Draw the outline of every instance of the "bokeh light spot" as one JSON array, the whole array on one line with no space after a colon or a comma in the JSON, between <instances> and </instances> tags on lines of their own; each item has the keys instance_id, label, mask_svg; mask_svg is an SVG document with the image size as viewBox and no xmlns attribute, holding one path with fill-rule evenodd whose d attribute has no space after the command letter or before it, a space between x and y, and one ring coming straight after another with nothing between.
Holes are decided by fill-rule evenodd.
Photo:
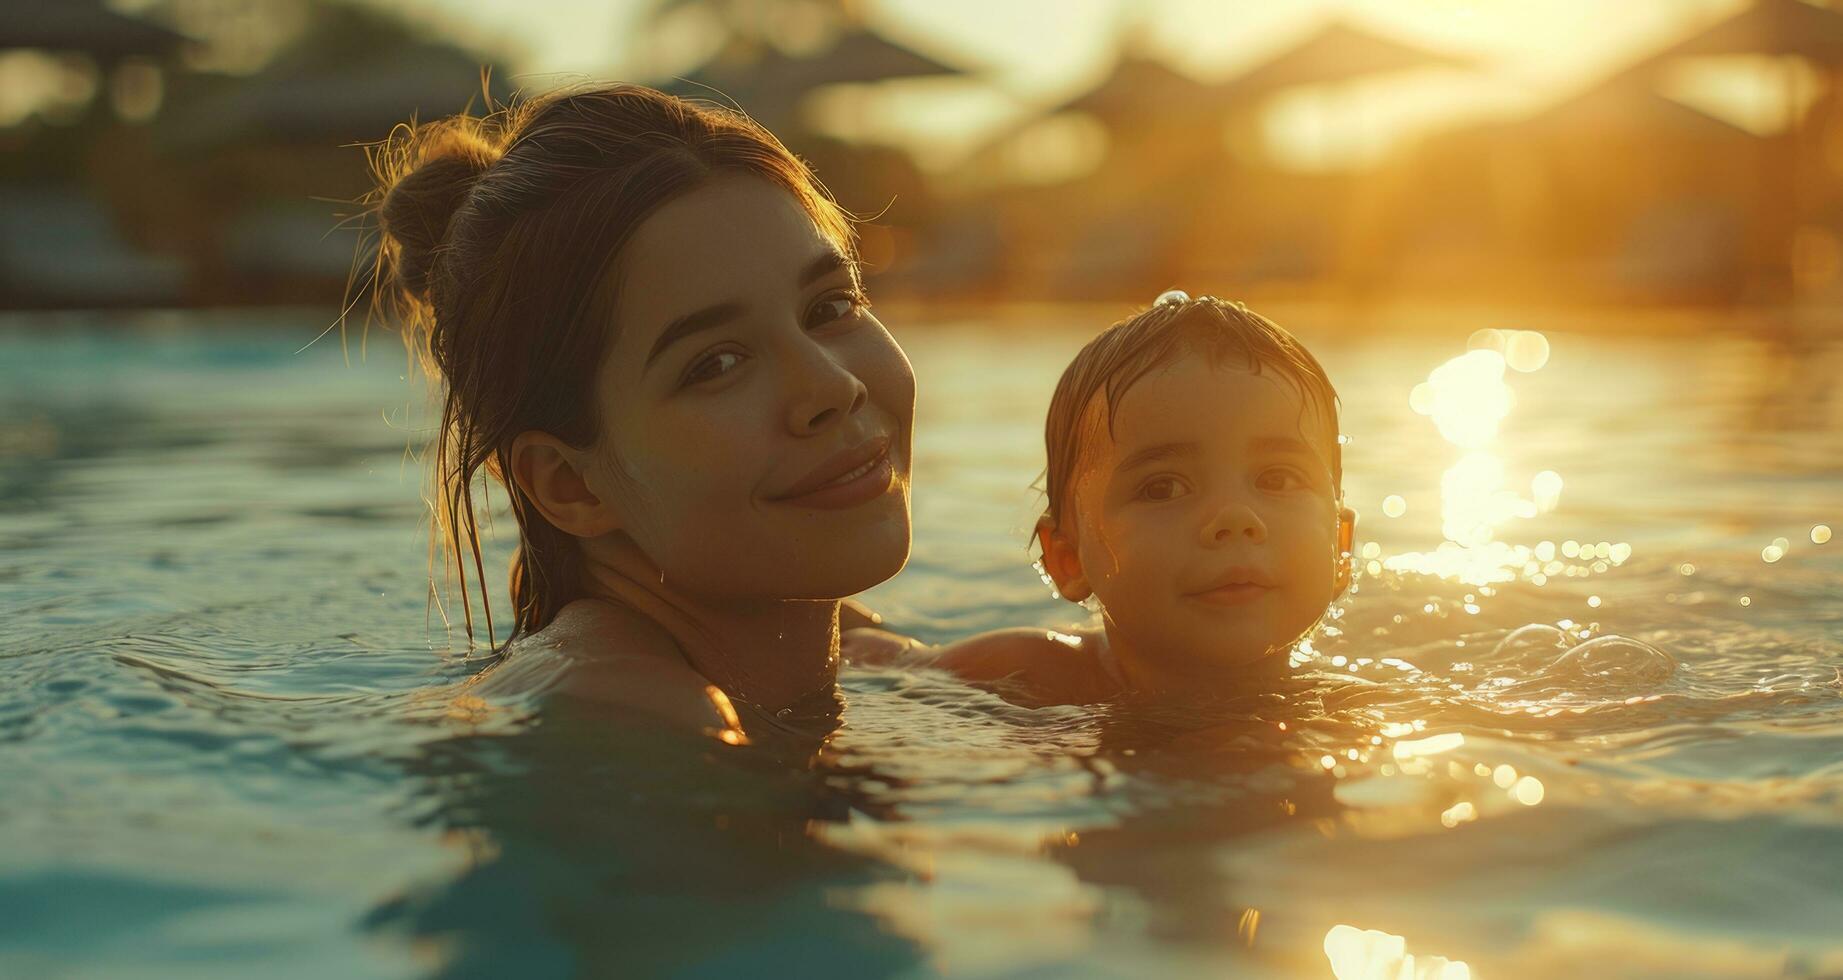
<instances>
[{"instance_id":1,"label":"bokeh light spot","mask_svg":"<svg viewBox=\"0 0 1843 980\"><path fill-rule=\"evenodd\" d=\"M1508 366L1514 370L1525 373L1533 372L1545 366L1550 356L1550 344L1542 333L1531 331L1516 331L1507 339L1503 352Z\"/></svg>"}]
</instances>

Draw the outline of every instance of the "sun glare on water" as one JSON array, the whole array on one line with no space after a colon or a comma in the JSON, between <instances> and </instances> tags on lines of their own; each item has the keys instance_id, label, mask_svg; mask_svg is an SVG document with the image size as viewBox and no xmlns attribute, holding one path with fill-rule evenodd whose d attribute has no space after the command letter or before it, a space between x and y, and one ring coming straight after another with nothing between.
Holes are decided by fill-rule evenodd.
<instances>
[{"instance_id":1,"label":"sun glare on water","mask_svg":"<svg viewBox=\"0 0 1843 980\"><path fill-rule=\"evenodd\" d=\"M1367 930L1340 923L1326 933L1323 947L1336 980L1469 980L1471 972L1466 963L1437 956L1407 953L1406 938L1376 930Z\"/></svg>"},{"instance_id":2,"label":"sun glare on water","mask_svg":"<svg viewBox=\"0 0 1843 980\"><path fill-rule=\"evenodd\" d=\"M1409 393L1412 410L1431 419L1444 439L1461 453L1441 477L1442 543L1431 552L1405 552L1384 558L1366 553L1366 570L1374 575L1386 570L1432 575L1482 587L1526 577L1539 586L1556 574L1585 575L1622 563L1631 554L1629 545L1610 542L1589 543L1567 542L1559 559L1553 541L1531 546L1501 541L1502 532L1515 521L1532 519L1558 507L1565 481L1555 470L1543 470L1526 477L1510 473L1502 457L1493 451L1502 424L1517 404L1510 374L1540 371L1550 359L1548 338L1536 331L1484 329L1468 338L1468 351L1441 364ZM1394 517L1404 508L1384 508Z\"/></svg>"}]
</instances>

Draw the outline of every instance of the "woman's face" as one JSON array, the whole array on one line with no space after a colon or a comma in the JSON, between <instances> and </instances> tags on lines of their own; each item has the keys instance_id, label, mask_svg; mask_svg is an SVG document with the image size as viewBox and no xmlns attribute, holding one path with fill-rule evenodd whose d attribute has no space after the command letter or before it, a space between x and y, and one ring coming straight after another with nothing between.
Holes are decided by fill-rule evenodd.
<instances>
[{"instance_id":1,"label":"woman's face","mask_svg":"<svg viewBox=\"0 0 1843 980\"><path fill-rule=\"evenodd\" d=\"M597 496L613 503L620 526L676 590L719 599L830 599L848 596L892 577L906 562L910 545L909 492L914 390L913 372L901 349L867 307L854 269L790 194L759 177L721 176L661 207L636 230L617 263L614 340L598 375L597 401L603 430L586 477Z\"/></svg>"}]
</instances>

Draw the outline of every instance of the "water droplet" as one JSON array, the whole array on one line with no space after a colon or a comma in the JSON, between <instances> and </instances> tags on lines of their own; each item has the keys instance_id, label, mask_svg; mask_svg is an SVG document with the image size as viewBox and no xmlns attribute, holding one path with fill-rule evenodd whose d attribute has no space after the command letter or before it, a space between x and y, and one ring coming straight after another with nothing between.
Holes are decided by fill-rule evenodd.
<instances>
[{"instance_id":1,"label":"water droplet","mask_svg":"<svg viewBox=\"0 0 1843 980\"><path fill-rule=\"evenodd\" d=\"M1739 604L1744 607L1750 606L1751 602L1750 596L1742 595L1739 600Z\"/></svg>"},{"instance_id":2,"label":"water droplet","mask_svg":"<svg viewBox=\"0 0 1843 980\"><path fill-rule=\"evenodd\" d=\"M1170 289L1159 294L1154 301L1154 305L1180 305L1188 302L1192 299L1188 293L1180 289Z\"/></svg>"},{"instance_id":3,"label":"water droplet","mask_svg":"<svg viewBox=\"0 0 1843 980\"><path fill-rule=\"evenodd\" d=\"M1810 536L1810 540L1816 544L1824 544L1831 540L1832 535L1832 531L1830 527L1824 524L1817 524L1811 529Z\"/></svg>"},{"instance_id":4,"label":"water droplet","mask_svg":"<svg viewBox=\"0 0 1843 980\"><path fill-rule=\"evenodd\" d=\"M1587 604L1591 607L1598 608L1602 603L1601 598L1597 595L1591 595L1588 597Z\"/></svg>"},{"instance_id":5,"label":"water droplet","mask_svg":"<svg viewBox=\"0 0 1843 980\"><path fill-rule=\"evenodd\" d=\"M1784 556L1784 549L1776 544L1770 544L1762 550L1761 557L1763 561L1770 564L1778 562Z\"/></svg>"}]
</instances>

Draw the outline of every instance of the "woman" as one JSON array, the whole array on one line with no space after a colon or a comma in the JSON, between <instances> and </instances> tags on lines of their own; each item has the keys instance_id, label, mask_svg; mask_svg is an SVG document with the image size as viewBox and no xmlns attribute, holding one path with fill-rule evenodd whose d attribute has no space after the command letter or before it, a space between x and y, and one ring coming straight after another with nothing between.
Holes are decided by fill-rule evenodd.
<instances>
[{"instance_id":1,"label":"woman","mask_svg":"<svg viewBox=\"0 0 1843 980\"><path fill-rule=\"evenodd\" d=\"M481 468L507 490L520 538L509 576L514 622L511 656L482 679L486 690L558 687L743 738L735 705L775 714L834 690L840 600L893 576L906 562L910 540L908 492L914 384L908 361L864 300L850 221L809 170L770 134L740 114L632 86L611 84L540 97L481 120L464 116L400 130L377 152L382 273L413 348L445 384L435 469L438 534L459 571L465 608L468 571L486 592L470 486Z\"/></svg>"}]
</instances>

